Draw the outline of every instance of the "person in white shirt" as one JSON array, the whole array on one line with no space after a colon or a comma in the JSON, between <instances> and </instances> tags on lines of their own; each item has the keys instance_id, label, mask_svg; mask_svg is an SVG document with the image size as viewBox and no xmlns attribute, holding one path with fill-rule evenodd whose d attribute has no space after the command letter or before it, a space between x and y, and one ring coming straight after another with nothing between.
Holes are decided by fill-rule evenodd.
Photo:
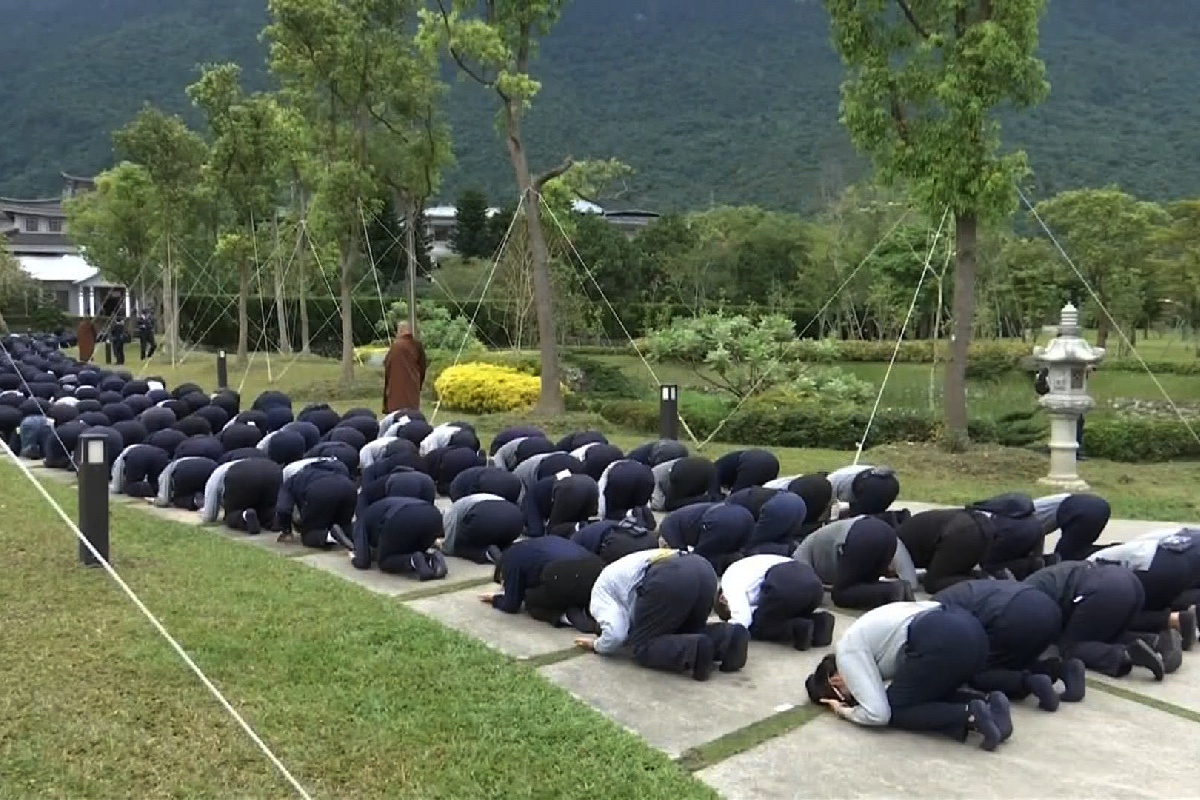
<instances>
[{"instance_id":1,"label":"person in white shirt","mask_svg":"<svg viewBox=\"0 0 1200 800\"><path fill-rule=\"evenodd\" d=\"M744 626L722 622L709 625L708 618L715 605L719 582L712 566L704 557L666 549L633 552L606 566L592 587L589 610L600 632L600 637L576 637L576 645L605 656L630 651L636 663L647 668L690 675L698 681L707 680L718 663L722 672L736 672L746 664L750 634Z\"/></svg>"},{"instance_id":2,"label":"person in white shirt","mask_svg":"<svg viewBox=\"0 0 1200 800\"><path fill-rule=\"evenodd\" d=\"M1009 702L1002 692L991 692L984 700L961 691L963 686L987 664L989 645L987 635L980 622L964 609L923 601L890 603L865 613L844 632L831 655L825 656L804 684L811 701L828 706L837 716L859 725L874 727L888 726L915 732L938 732L964 741L971 730L983 735L982 749L993 750L1013 733Z\"/></svg>"},{"instance_id":3,"label":"person in white shirt","mask_svg":"<svg viewBox=\"0 0 1200 800\"><path fill-rule=\"evenodd\" d=\"M799 651L828 646L832 641L835 620L832 614L820 608L824 595L822 583L811 566L781 555L761 554L740 559L728 567L722 576L718 598L718 614L729 621L747 628L754 640L790 643Z\"/></svg>"}]
</instances>

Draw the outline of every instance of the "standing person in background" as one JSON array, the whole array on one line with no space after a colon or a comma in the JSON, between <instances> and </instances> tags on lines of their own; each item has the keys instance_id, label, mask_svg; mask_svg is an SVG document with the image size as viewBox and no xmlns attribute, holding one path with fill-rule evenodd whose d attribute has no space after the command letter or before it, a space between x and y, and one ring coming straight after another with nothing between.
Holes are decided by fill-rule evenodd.
<instances>
[{"instance_id":1,"label":"standing person in background","mask_svg":"<svg viewBox=\"0 0 1200 800\"><path fill-rule=\"evenodd\" d=\"M124 346L130 339L126 321L123 315L118 315L111 320L108 336L115 365L124 365Z\"/></svg>"},{"instance_id":2,"label":"standing person in background","mask_svg":"<svg viewBox=\"0 0 1200 800\"><path fill-rule=\"evenodd\" d=\"M411 409L420 409L420 394L426 376L427 360L425 351L421 343L414 338L407 322L402 322L398 327L396 336L386 355L384 362L384 384L383 413L387 414L402 408Z\"/></svg>"},{"instance_id":3,"label":"standing person in background","mask_svg":"<svg viewBox=\"0 0 1200 800\"><path fill-rule=\"evenodd\" d=\"M155 337L155 324L153 314L149 309L143 308L139 313L136 323L136 335L139 341L141 357L143 361L153 356L157 348Z\"/></svg>"},{"instance_id":4,"label":"standing person in background","mask_svg":"<svg viewBox=\"0 0 1200 800\"><path fill-rule=\"evenodd\" d=\"M94 351L96 340L96 330L91 318L83 318L77 323L76 334L80 362L90 362Z\"/></svg>"}]
</instances>

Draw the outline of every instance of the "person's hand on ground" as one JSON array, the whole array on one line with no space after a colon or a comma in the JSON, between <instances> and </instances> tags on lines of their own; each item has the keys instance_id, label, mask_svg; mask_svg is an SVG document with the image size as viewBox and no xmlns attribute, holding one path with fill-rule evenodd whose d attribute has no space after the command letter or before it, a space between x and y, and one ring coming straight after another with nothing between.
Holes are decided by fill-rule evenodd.
<instances>
[{"instance_id":1,"label":"person's hand on ground","mask_svg":"<svg viewBox=\"0 0 1200 800\"><path fill-rule=\"evenodd\" d=\"M479 595L480 602L489 604L492 603L494 597L494 593L490 592L486 592Z\"/></svg>"},{"instance_id":2,"label":"person's hand on ground","mask_svg":"<svg viewBox=\"0 0 1200 800\"><path fill-rule=\"evenodd\" d=\"M574 645L586 650L594 650L595 637L589 636L576 636L574 639Z\"/></svg>"}]
</instances>

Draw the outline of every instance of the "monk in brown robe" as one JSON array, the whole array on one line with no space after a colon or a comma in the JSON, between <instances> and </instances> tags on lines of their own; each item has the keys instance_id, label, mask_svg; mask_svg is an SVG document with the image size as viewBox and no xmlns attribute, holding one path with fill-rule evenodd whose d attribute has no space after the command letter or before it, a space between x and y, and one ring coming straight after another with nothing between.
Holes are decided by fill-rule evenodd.
<instances>
[{"instance_id":1,"label":"monk in brown robe","mask_svg":"<svg viewBox=\"0 0 1200 800\"><path fill-rule=\"evenodd\" d=\"M388 413L403 408L420 409L420 394L426 376L427 362L426 353L421 343L414 338L407 322L402 322L398 327L397 334L384 360L384 384L383 413Z\"/></svg>"},{"instance_id":2,"label":"monk in brown robe","mask_svg":"<svg viewBox=\"0 0 1200 800\"><path fill-rule=\"evenodd\" d=\"M76 332L78 351L78 359L82 362L90 362L95 348L96 334L95 328L90 318L83 318L78 322Z\"/></svg>"}]
</instances>

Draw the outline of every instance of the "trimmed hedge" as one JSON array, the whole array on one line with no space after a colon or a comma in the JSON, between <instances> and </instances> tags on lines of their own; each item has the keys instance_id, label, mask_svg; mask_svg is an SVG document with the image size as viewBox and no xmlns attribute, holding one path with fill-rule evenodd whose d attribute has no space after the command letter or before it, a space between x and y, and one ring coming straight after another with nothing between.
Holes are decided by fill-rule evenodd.
<instances>
[{"instance_id":1,"label":"trimmed hedge","mask_svg":"<svg viewBox=\"0 0 1200 800\"><path fill-rule=\"evenodd\" d=\"M435 394L449 409L471 414L488 414L509 412L533 406L539 398L541 381L537 377L510 367L480 362L453 365L443 370L434 381Z\"/></svg>"},{"instance_id":2,"label":"trimmed hedge","mask_svg":"<svg viewBox=\"0 0 1200 800\"><path fill-rule=\"evenodd\" d=\"M716 441L749 445L847 450L856 448L869 416L869 408L833 408L814 405L775 409L750 402L731 417L716 435ZM1200 444L1179 420L1107 417L1090 420L1085 425L1084 452L1090 457L1123 462L1157 462L1200 458ZM999 418L979 418L969 421L969 431L972 441L1010 446L1027 446L1047 441L1047 417L1037 410L1024 414L1012 414ZM943 424L940 416L923 412L881 408L875 418L869 436L868 446L902 442L936 442L942 436ZM658 432L659 416L657 404L649 401L601 400L590 403L590 408L612 423L650 436ZM705 439L720 425L721 417L711 410L685 405L680 414L698 438ZM1200 421L1194 426L1200 434Z\"/></svg>"}]
</instances>

